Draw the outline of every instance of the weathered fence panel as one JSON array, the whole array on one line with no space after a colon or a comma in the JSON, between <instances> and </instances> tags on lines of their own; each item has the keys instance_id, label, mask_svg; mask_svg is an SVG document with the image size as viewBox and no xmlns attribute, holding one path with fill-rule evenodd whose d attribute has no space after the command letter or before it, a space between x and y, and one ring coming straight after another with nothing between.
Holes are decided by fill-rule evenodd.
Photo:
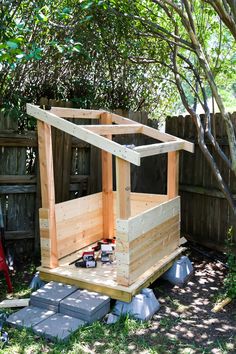
<instances>
[{"instance_id":1,"label":"weathered fence panel","mask_svg":"<svg viewBox=\"0 0 236 354\"><path fill-rule=\"evenodd\" d=\"M189 154L185 152L181 152L180 157L180 177L181 213L182 222L181 223L181 230L191 239L197 242L215 249L223 250L225 247L225 242L228 229L232 225L236 231L236 219L218 186L209 166L197 143L195 127L190 116L171 117L167 119L166 126L166 132L195 143L195 154ZM212 129L220 145L225 153L229 156L229 148L226 136L225 128L220 114L216 114L213 118L213 124ZM224 164L219 158L210 145L208 145L218 164L223 177L230 186L231 191L236 195L236 177L231 174ZM236 112L231 117L235 126L236 118Z\"/></svg>"}]
</instances>

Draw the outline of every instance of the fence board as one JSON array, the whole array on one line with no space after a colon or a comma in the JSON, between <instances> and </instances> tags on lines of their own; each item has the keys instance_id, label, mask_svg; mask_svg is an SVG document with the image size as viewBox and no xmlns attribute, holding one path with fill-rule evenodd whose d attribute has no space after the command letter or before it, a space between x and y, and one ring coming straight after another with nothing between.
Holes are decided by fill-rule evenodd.
<instances>
[{"instance_id":1,"label":"fence board","mask_svg":"<svg viewBox=\"0 0 236 354\"><path fill-rule=\"evenodd\" d=\"M181 117L171 117L167 119L166 126L166 132L196 143L194 154L188 154L185 152L181 152L180 161L180 177L181 213L182 217L181 226L182 232L187 235L191 239L199 243L207 245L214 249L224 250L227 231L231 225L236 229L236 219L233 215L223 194L219 189L217 182L196 140L195 127L190 116ZM227 141L225 128L220 114L216 114L212 121L212 130L216 135L218 141L224 152L229 156L229 147ZM236 198L236 178L233 174L229 172L224 163L214 151L212 147L208 145L211 152L215 158L225 181L229 184L235 198ZM231 115L235 128L236 126L236 112ZM236 231L234 235L236 243ZM205 119L202 115L201 119Z\"/></svg>"}]
</instances>

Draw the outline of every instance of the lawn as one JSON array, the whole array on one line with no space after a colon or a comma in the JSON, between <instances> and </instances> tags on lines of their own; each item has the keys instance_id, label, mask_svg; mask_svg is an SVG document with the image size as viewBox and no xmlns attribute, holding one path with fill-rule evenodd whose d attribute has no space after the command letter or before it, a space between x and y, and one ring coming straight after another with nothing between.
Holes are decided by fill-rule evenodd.
<instances>
[{"instance_id":1,"label":"lawn","mask_svg":"<svg viewBox=\"0 0 236 354\"><path fill-rule=\"evenodd\" d=\"M174 286L162 280L156 281L153 285L153 289L161 304L161 310L155 314L152 320L142 323L129 318L123 318L117 323L113 325L107 325L102 322L96 322L92 325L81 328L73 335L67 343L51 343L35 335L30 331L22 331L4 326L9 335L9 342L4 348L0 349L1 354L25 353L29 354L44 353L144 353L236 353L236 305L234 301L215 315L211 310L217 297L221 294L224 276L226 271L220 262L211 260L197 253L191 252L190 257L194 264L195 275L184 289ZM28 288L28 284L34 273L35 269L30 263L19 268L13 277L13 283L15 291L14 297L28 297L30 292ZM6 296L6 291L2 275L0 281L0 299L3 300Z\"/></svg>"}]
</instances>

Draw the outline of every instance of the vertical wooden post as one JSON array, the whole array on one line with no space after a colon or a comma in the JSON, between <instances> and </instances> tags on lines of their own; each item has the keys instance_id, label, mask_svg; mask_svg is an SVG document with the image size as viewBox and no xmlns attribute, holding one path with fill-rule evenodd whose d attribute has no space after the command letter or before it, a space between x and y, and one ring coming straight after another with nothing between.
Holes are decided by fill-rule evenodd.
<instances>
[{"instance_id":1,"label":"vertical wooden post","mask_svg":"<svg viewBox=\"0 0 236 354\"><path fill-rule=\"evenodd\" d=\"M41 254L42 265L46 267L53 268L58 267L57 241L56 232L55 209L55 196L54 183L53 164L52 143L51 130L51 126L43 122L38 121L38 141L39 155L40 175L41 187L42 207L39 212L40 224L40 232Z\"/></svg>"},{"instance_id":2,"label":"vertical wooden post","mask_svg":"<svg viewBox=\"0 0 236 354\"><path fill-rule=\"evenodd\" d=\"M117 157L116 160L116 178L117 200L117 218L120 219L128 219L131 215L130 190L131 192L130 171L130 163L124 160Z\"/></svg>"},{"instance_id":3,"label":"vertical wooden post","mask_svg":"<svg viewBox=\"0 0 236 354\"><path fill-rule=\"evenodd\" d=\"M113 181L112 158L112 154L102 150L102 181L103 203L103 234L104 238L114 238L114 223L113 200ZM111 114L107 113L103 113L101 116L101 124L112 124L112 119ZM112 135L106 135L106 138L112 139Z\"/></svg>"},{"instance_id":4,"label":"vertical wooden post","mask_svg":"<svg viewBox=\"0 0 236 354\"><path fill-rule=\"evenodd\" d=\"M127 220L131 215L131 209L130 194L131 190L130 173L130 163L124 160L117 157L116 160L116 186L117 194L116 211L117 219L122 219ZM116 280L119 285L128 286L130 282L130 265L129 261L130 257L129 250L129 235L128 231L120 233L121 232L117 231L116 236L116 248L117 270L117 276Z\"/></svg>"},{"instance_id":5,"label":"vertical wooden post","mask_svg":"<svg viewBox=\"0 0 236 354\"><path fill-rule=\"evenodd\" d=\"M168 152L168 167L167 186L167 191L168 199L171 199L177 196L178 196L179 184L179 151Z\"/></svg>"}]
</instances>

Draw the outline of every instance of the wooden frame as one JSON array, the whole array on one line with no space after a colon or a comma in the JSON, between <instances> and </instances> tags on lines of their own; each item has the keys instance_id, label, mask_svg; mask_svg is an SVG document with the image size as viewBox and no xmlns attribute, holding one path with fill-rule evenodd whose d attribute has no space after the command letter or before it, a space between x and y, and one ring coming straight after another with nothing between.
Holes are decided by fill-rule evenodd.
<instances>
[{"instance_id":1,"label":"wooden frame","mask_svg":"<svg viewBox=\"0 0 236 354\"><path fill-rule=\"evenodd\" d=\"M194 144L112 113L104 111L52 107L49 111L27 103L27 113L38 119L38 130L42 204L40 211L40 222L41 256L42 266L40 270L42 277L46 280L59 280L105 293L126 301L130 301L130 297L144 284L156 279L164 270L168 268L181 251L180 244L180 199L178 195L179 150L194 151ZM53 171L53 163L51 133L51 125L102 150L102 192L57 204L55 204ZM136 193L131 193L130 170L130 164L140 165L142 158L168 152L167 195L156 195ZM109 271L99 267L94 270L76 270L69 264L74 261L82 249L103 238L112 238L116 236L116 261ZM156 143L144 146L123 146L113 141L112 136L120 134L142 134L157 139ZM100 125L76 125L65 118L82 118L90 120L99 119ZM112 162L112 154L116 159L116 191L113 191Z\"/></svg>"}]
</instances>

